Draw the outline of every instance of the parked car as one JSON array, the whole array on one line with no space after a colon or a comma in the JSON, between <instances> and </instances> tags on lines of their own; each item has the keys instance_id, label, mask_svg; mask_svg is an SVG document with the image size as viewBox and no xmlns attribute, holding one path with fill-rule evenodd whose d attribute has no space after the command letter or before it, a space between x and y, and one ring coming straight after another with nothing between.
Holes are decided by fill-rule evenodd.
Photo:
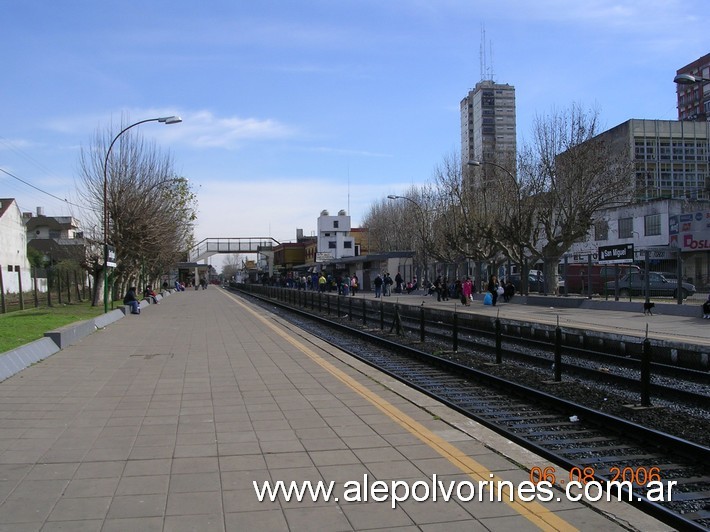
<instances>
[{"instance_id":1,"label":"parked car","mask_svg":"<svg viewBox=\"0 0 710 532\"><path fill-rule=\"evenodd\" d=\"M544 288L544 280L543 276L536 271L531 271L528 275L528 292L543 292ZM521 293L521 278L520 273L515 273L508 276L508 277L513 284L517 293Z\"/></svg>"},{"instance_id":2,"label":"parked car","mask_svg":"<svg viewBox=\"0 0 710 532\"><path fill-rule=\"evenodd\" d=\"M620 277L629 273L642 271L638 266L629 264L601 264L597 263L590 265L581 263L567 264L565 276L565 283L567 292L584 294L588 293L588 286L591 286L591 293L602 294L605 288L611 281L612 285L616 275Z\"/></svg>"},{"instance_id":3,"label":"parked car","mask_svg":"<svg viewBox=\"0 0 710 532\"><path fill-rule=\"evenodd\" d=\"M648 297L677 297L677 293L678 287L677 280L670 281L662 274L658 272L649 272L648 284L649 292ZM619 297L640 296L646 296L646 281L644 272L639 273L635 272L624 276L618 280ZM681 285L681 296L684 299L694 294L696 290L695 286L689 283L683 282ZM615 281L610 281L606 283L606 289L608 293L614 293L616 285Z\"/></svg>"}]
</instances>

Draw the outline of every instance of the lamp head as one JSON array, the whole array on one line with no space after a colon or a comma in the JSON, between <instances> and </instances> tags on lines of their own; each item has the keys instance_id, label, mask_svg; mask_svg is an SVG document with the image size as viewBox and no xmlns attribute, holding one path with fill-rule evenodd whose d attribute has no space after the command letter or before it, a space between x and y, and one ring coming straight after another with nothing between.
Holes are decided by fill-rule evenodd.
<instances>
[{"instance_id":1,"label":"lamp head","mask_svg":"<svg viewBox=\"0 0 710 532\"><path fill-rule=\"evenodd\" d=\"M694 84L704 80L702 77L695 76L691 74L679 74L674 77L674 82L681 85Z\"/></svg>"},{"instance_id":2,"label":"lamp head","mask_svg":"<svg viewBox=\"0 0 710 532\"><path fill-rule=\"evenodd\" d=\"M390 199L394 200L395 199L399 199L399 196L395 195L388 195L387 198Z\"/></svg>"},{"instance_id":3,"label":"lamp head","mask_svg":"<svg viewBox=\"0 0 710 532\"><path fill-rule=\"evenodd\" d=\"M472 166L481 166L482 163L481 162L476 160L472 160L467 162L467 165Z\"/></svg>"},{"instance_id":4,"label":"lamp head","mask_svg":"<svg viewBox=\"0 0 710 532\"><path fill-rule=\"evenodd\" d=\"M182 122L182 118L179 116L170 116L168 117L163 117L158 119L159 122L167 124L174 124Z\"/></svg>"}]
</instances>

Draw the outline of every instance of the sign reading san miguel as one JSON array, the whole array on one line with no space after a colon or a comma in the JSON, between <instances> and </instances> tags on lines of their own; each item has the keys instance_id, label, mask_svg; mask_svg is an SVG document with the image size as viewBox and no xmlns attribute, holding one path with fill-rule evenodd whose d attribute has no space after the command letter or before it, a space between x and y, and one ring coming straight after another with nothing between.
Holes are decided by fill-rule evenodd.
<instances>
[{"instance_id":1,"label":"sign reading san miguel","mask_svg":"<svg viewBox=\"0 0 710 532\"><path fill-rule=\"evenodd\" d=\"M608 264L619 263L632 263L634 258L634 244L618 244L620 245L604 246L600 246L598 249L599 262Z\"/></svg>"}]
</instances>

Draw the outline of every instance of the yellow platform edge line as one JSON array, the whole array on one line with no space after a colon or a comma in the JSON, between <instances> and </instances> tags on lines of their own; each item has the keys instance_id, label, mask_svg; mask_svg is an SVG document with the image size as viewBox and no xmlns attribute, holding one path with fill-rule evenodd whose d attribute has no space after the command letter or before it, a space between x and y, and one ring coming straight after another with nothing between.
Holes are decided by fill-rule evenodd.
<instances>
[{"instance_id":1,"label":"yellow platform edge line","mask_svg":"<svg viewBox=\"0 0 710 532\"><path fill-rule=\"evenodd\" d=\"M290 336L281 328L259 314L239 299L225 292L221 292L241 306L286 341L295 347L344 384L377 407L390 418L437 452L445 459L475 480L499 482L503 480L484 466L468 456L462 451L436 434L389 402L354 379L296 339ZM578 529L537 502L509 501L506 487L506 496L502 501L542 530L551 530L571 532Z\"/></svg>"}]
</instances>

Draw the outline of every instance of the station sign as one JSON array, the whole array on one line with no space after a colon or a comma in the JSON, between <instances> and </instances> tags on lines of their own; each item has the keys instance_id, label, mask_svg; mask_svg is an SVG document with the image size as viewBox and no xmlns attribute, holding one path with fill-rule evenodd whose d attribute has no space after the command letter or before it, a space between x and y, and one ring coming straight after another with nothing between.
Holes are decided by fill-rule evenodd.
<instances>
[{"instance_id":1,"label":"station sign","mask_svg":"<svg viewBox=\"0 0 710 532\"><path fill-rule=\"evenodd\" d=\"M634 244L630 243L631 244L623 244L608 246L600 246L598 249L598 259L599 263L606 264L633 263L634 257Z\"/></svg>"},{"instance_id":2,"label":"station sign","mask_svg":"<svg viewBox=\"0 0 710 532\"><path fill-rule=\"evenodd\" d=\"M116 261L116 252L115 247L109 245L105 245L105 262L107 267L114 268L117 266Z\"/></svg>"},{"instance_id":3,"label":"station sign","mask_svg":"<svg viewBox=\"0 0 710 532\"><path fill-rule=\"evenodd\" d=\"M332 252L317 252L315 258L315 262L317 263L326 262L334 260L334 257Z\"/></svg>"}]
</instances>

